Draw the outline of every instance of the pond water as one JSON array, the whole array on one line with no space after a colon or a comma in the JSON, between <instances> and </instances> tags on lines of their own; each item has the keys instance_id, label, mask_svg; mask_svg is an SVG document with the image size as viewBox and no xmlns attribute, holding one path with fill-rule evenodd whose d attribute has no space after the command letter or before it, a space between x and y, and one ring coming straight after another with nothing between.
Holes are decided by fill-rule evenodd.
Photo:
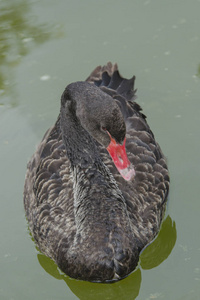
<instances>
[{"instance_id":1,"label":"pond water","mask_svg":"<svg viewBox=\"0 0 200 300\"><path fill-rule=\"evenodd\" d=\"M100 0L61 0L57 1L47 0L0 0L0 157L1 175L0 201L1 205L0 216L0 300L91 299L129 299L148 300L153 299L192 300L200 298L200 255L199 222L200 204L199 198L200 166L199 154L200 142L200 126L199 122L200 106L200 0L185 1L179 0ZM166 214L160 233L153 243L143 251L137 270L125 279L114 284L97 284L73 280L61 273L53 262L38 251L30 237L23 207L23 186L27 162L48 127L54 124L58 114L61 94L68 83L79 80L84 80L97 65L107 63L107 61L117 62L122 75L129 78L135 73L138 99L154 133L168 159L171 180L170 193Z\"/></svg>"}]
</instances>

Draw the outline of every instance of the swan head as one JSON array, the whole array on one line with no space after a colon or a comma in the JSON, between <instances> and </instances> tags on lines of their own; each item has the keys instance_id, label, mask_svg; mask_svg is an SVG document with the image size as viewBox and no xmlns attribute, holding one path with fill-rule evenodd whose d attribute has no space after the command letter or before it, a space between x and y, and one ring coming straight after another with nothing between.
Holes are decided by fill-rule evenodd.
<instances>
[{"instance_id":1,"label":"swan head","mask_svg":"<svg viewBox=\"0 0 200 300\"><path fill-rule=\"evenodd\" d=\"M93 84L86 82L76 82L67 86L61 101L62 105L70 107L71 111L73 111L74 116L81 125L93 138L107 149L116 167L123 178L129 181L135 176L135 172L133 167L128 159L125 146L126 140L126 127L123 115L116 101L109 95Z\"/></svg>"}]
</instances>

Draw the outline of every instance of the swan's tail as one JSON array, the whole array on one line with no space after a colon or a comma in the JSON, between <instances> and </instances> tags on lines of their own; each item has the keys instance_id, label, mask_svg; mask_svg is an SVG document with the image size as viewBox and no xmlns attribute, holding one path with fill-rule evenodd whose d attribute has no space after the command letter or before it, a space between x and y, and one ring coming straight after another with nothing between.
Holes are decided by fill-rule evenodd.
<instances>
[{"instance_id":1,"label":"swan's tail","mask_svg":"<svg viewBox=\"0 0 200 300\"><path fill-rule=\"evenodd\" d=\"M126 100L131 101L135 100L136 96L135 93L137 92L134 89L135 76L134 76L130 79L123 78L120 74L118 70L118 66L117 63L113 64L109 62L104 66L103 67L99 66L94 69L94 70L86 80L87 81L96 85L100 87L104 87L106 88L108 93L111 94L111 91L115 91L118 95L123 96Z\"/></svg>"},{"instance_id":2,"label":"swan's tail","mask_svg":"<svg viewBox=\"0 0 200 300\"><path fill-rule=\"evenodd\" d=\"M137 89L134 89L135 77L134 75L131 79L127 79L121 76L118 69L118 65L109 62L104 66L97 66L86 80L87 81L94 84L99 87L105 92L117 100L125 119L131 116L135 113L141 115L139 116L146 120L146 116L141 112L142 110L139 104L136 103L135 100L137 98L136 93Z\"/></svg>"},{"instance_id":3,"label":"swan's tail","mask_svg":"<svg viewBox=\"0 0 200 300\"><path fill-rule=\"evenodd\" d=\"M118 70L118 65L116 64L117 63L113 64L110 62L108 62L107 65L106 65L102 67L103 66L98 66L94 69L90 75L86 80L87 81L92 83L102 80L102 75L103 73L107 73L110 78L114 72Z\"/></svg>"}]
</instances>

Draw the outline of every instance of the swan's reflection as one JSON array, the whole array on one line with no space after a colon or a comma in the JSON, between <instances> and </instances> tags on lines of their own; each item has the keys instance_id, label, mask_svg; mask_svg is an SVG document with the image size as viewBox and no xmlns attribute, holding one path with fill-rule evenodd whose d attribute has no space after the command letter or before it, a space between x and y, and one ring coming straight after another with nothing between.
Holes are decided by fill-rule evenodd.
<instances>
[{"instance_id":1,"label":"swan's reflection","mask_svg":"<svg viewBox=\"0 0 200 300\"><path fill-rule=\"evenodd\" d=\"M167 217L162 224L161 230L155 240L141 253L140 258L140 264L143 270L144 269L151 269L156 267L162 263L163 261L167 259L171 252L175 244L177 235L176 232L176 226L175 221L174 223L169 215Z\"/></svg>"},{"instance_id":2,"label":"swan's reflection","mask_svg":"<svg viewBox=\"0 0 200 300\"><path fill-rule=\"evenodd\" d=\"M140 267L143 269L149 269L157 267L161 263L168 258L175 244L177 235L176 230L176 226L174 221L172 221L171 217L168 215L162 224L161 229L158 235L154 241L141 253L140 260L140 266L129 276L123 280L110 284L105 284L93 283L72 279L67 276L63 274L59 271L57 266L51 259L40 253L38 255L38 260L40 264L46 272L57 279L65 281L71 290L78 298L82 300L87 299L87 300L92 299L98 300L99 299L118 299L123 300L134 299L138 296L140 288L142 276Z\"/></svg>"}]
</instances>

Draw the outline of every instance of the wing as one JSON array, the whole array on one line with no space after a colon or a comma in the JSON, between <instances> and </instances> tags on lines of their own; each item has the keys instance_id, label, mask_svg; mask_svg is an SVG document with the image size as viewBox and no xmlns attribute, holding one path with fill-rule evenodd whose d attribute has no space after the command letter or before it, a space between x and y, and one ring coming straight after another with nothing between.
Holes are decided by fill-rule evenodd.
<instances>
[{"instance_id":1,"label":"wing","mask_svg":"<svg viewBox=\"0 0 200 300\"><path fill-rule=\"evenodd\" d=\"M60 128L60 119L59 117L54 127L50 128L46 133L42 141L28 164L24 190L24 204L27 218L29 223L29 227L36 243L39 246L40 250L50 257L55 259L55 250L64 239L68 244L72 238L75 231L73 199L73 183L69 173L71 173L70 168L69 161L66 155L66 151L62 140ZM68 232L63 231L66 228L70 228Z\"/></svg>"},{"instance_id":2,"label":"wing","mask_svg":"<svg viewBox=\"0 0 200 300\"><path fill-rule=\"evenodd\" d=\"M109 167L115 178L125 198L130 218L133 224L133 228L141 228L137 234L140 241L151 240L158 232L165 208L169 187L169 177L166 160L146 120L146 116L142 112L140 105L135 102L136 96L136 91L134 88L135 76L128 80L122 77L119 72L116 64L109 63L105 66L96 68L86 80L100 87L104 92L109 94L115 99L121 110L125 120L127 132L126 137L126 144L127 154L136 171L136 177L130 182L125 181L118 172L108 154L104 149L100 150L104 161Z\"/></svg>"}]
</instances>

